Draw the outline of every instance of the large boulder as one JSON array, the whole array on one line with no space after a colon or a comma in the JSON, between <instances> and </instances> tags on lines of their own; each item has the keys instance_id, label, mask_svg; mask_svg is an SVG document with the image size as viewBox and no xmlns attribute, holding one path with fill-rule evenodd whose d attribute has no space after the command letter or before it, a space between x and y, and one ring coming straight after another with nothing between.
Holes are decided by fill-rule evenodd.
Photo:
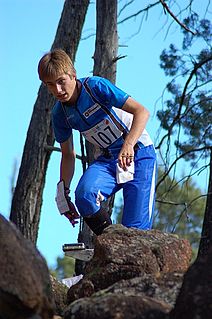
<instances>
[{"instance_id":1,"label":"large boulder","mask_svg":"<svg viewBox=\"0 0 212 319\"><path fill-rule=\"evenodd\" d=\"M68 301L69 305L64 309L64 319L92 319L96 318L107 319L143 319L169 319L169 315L174 306L182 284L184 274L188 268L192 253L190 244L187 240L181 239L175 235L164 233L158 230L144 231L132 228L128 229L121 225L112 225L106 229L102 235L96 238L94 245L94 257L87 265L83 279L68 290Z\"/></svg>"},{"instance_id":2,"label":"large boulder","mask_svg":"<svg viewBox=\"0 0 212 319\"><path fill-rule=\"evenodd\" d=\"M68 292L68 301L69 303L80 298L91 296L93 293L106 288L123 279L129 279L137 277L142 277L146 274L150 274L154 278L166 273L184 273L188 268L192 253L190 243L184 239L180 239L175 235L164 233L158 230L144 231L133 228L127 228L121 225L112 225L106 229L102 235L96 238L94 256L86 268L84 278L76 285L70 288Z\"/></svg>"},{"instance_id":3,"label":"large boulder","mask_svg":"<svg viewBox=\"0 0 212 319\"><path fill-rule=\"evenodd\" d=\"M0 267L1 271L0 280L0 319L25 319L29 318L44 319L48 319L53 317L54 307L49 273L47 265L44 259L36 248L30 241L25 239L18 229L12 223L7 221L1 214L0 217Z\"/></svg>"}]
</instances>

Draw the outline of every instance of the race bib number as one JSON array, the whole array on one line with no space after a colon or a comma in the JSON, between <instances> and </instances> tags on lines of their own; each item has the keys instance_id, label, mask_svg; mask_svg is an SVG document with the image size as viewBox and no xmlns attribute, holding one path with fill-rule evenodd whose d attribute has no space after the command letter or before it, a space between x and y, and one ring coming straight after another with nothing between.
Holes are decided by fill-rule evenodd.
<instances>
[{"instance_id":1,"label":"race bib number","mask_svg":"<svg viewBox=\"0 0 212 319\"><path fill-rule=\"evenodd\" d=\"M86 131L82 132L82 133L86 140L87 140L93 144L100 146L102 148L106 148L112 144L122 135L122 131L121 131L112 123L107 119L105 119L90 129Z\"/></svg>"}]
</instances>

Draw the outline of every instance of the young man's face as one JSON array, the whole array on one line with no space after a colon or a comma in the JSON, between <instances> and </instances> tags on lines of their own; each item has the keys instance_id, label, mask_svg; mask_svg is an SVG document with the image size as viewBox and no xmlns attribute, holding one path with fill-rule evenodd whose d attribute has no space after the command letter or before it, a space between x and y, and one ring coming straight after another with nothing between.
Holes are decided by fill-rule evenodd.
<instances>
[{"instance_id":1,"label":"young man's face","mask_svg":"<svg viewBox=\"0 0 212 319\"><path fill-rule=\"evenodd\" d=\"M73 96L74 91L76 86L76 77L74 76L71 77L69 74L65 74L65 73L61 75L54 79L47 80L45 83L50 93L54 95L57 99L63 103L70 101Z\"/></svg>"}]
</instances>

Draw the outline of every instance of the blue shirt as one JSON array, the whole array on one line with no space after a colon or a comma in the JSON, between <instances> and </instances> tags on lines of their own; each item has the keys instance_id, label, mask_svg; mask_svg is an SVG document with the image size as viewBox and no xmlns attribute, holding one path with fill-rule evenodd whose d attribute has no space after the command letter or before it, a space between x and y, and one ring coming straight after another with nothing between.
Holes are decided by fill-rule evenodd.
<instances>
[{"instance_id":1,"label":"blue shirt","mask_svg":"<svg viewBox=\"0 0 212 319\"><path fill-rule=\"evenodd\" d=\"M103 151L105 149L113 153L118 151L122 146L126 135L129 131L132 123L133 115L125 111L121 110L129 95L117 87L108 80L104 78L96 76L91 76L93 77L77 79L82 83L80 94L76 103L76 105L65 105L58 101L56 103L52 111L53 128L54 130L56 141L63 144L72 134L72 129L75 129L81 132L84 137L90 142L95 145L96 151L95 157L99 156ZM142 147L153 144L146 130L145 129L142 135L137 142Z\"/></svg>"}]
</instances>

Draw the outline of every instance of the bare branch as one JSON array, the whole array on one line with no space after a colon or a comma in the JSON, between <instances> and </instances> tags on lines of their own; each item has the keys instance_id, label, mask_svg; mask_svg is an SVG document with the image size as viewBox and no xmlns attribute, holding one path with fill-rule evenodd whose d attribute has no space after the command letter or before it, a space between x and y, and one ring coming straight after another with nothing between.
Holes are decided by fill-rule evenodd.
<instances>
[{"instance_id":1,"label":"bare branch","mask_svg":"<svg viewBox=\"0 0 212 319\"><path fill-rule=\"evenodd\" d=\"M115 63L119 60L127 57L127 55L120 55L116 57L112 60L112 63Z\"/></svg>"},{"instance_id":2,"label":"bare branch","mask_svg":"<svg viewBox=\"0 0 212 319\"><path fill-rule=\"evenodd\" d=\"M197 200L203 197L207 197L209 195L207 194L204 194L200 195L196 197L191 201L187 204L186 204L184 209L183 210L180 214L171 231L172 234L175 231L176 227L183 215L185 213L188 220L189 221L190 219L187 213L189 207Z\"/></svg>"},{"instance_id":3,"label":"bare branch","mask_svg":"<svg viewBox=\"0 0 212 319\"><path fill-rule=\"evenodd\" d=\"M185 202L181 203L174 202L170 201L166 201L158 199L156 199L156 203L157 202L164 204L172 205L177 206L181 205L185 206L187 204Z\"/></svg>"},{"instance_id":4,"label":"bare branch","mask_svg":"<svg viewBox=\"0 0 212 319\"><path fill-rule=\"evenodd\" d=\"M159 181L157 184L156 189L158 188L161 183L165 180L166 176L168 176L170 172L177 162L178 161L186 155L191 154L189 153L197 152L205 150L208 150L212 147L208 146L209 147L204 146L204 147L197 149L192 149L186 152L185 152L179 156L179 157L175 159L169 168L163 176Z\"/></svg>"},{"instance_id":5,"label":"bare branch","mask_svg":"<svg viewBox=\"0 0 212 319\"><path fill-rule=\"evenodd\" d=\"M49 145L46 144L44 147L45 150L49 152L55 151L57 152L61 152L61 149L58 147L56 147ZM76 158L81 160L83 161L87 161L85 156L83 159L83 156L81 156L77 154L76 153Z\"/></svg>"},{"instance_id":6,"label":"bare branch","mask_svg":"<svg viewBox=\"0 0 212 319\"><path fill-rule=\"evenodd\" d=\"M181 98L177 114L173 120L173 121L168 130L167 134L165 134L161 140L156 148L156 149L160 148L163 142L167 136L169 136L174 126L181 118L181 112L186 95L186 92L191 80L196 73L203 65L212 60L212 55L210 55L210 56L200 62L195 64L193 69L190 74L185 84Z\"/></svg>"},{"instance_id":7,"label":"bare branch","mask_svg":"<svg viewBox=\"0 0 212 319\"><path fill-rule=\"evenodd\" d=\"M131 0L123 6L120 10L118 14L118 18L124 10L134 2L134 0Z\"/></svg>"},{"instance_id":8,"label":"bare branch","mask_svg":"<svg viewBox=\"0 0 212 319\"><path fill-rule=\"evenodd\" d=\"M182 177L176 182L175 183L175 184L172 183L169 188L164 195L165 195L171 191L173 191L173 189L183 182L184 183L186 183L192 176L197 175L198 175L203 171L209 167L209 164L207 164L202 167L197 169L198 170L193 171L193 169L191 169L190 173Z\"/></svg>"},{"instance_id":9,"label":"bare branch","mask_svg":"<svg viewBox=\"0 0 212 319\"><path fill-rule=\"evenodd\" d=\"M125 18L118 22L118 24L120 24L127 21L128 20L129 20L136 17L142 13L147 12L148 12L148 10L157 5L160 4L160 1L158 1L154 3L149 5L145 8L138 11L136 13L129 16Z\"/></svg>"},{"instance_id":10,"label":"bare branch","mask_svg":"<svg viewBox=\"0 0 212 319\"><path fill-rule=\"evenodd\" d=\"M93 34L90 34L81 38L82 42L83 41L95 36L95 33L91 33Z\"/></svg>"},{"instance_id":11,"label":"bare branch","mask_svg":"<svg viewBox=\"0 0 212 319\"><path fill-rule=\"evenodd\" d=\"M180 21L179 20L173 13L169 8L165 2L164 0L160 0L161 3L164 9L165 14L166 12L166 11L170 14L173 19L183 28L187 31L193 34L194 35L196 35L196 33L195 33L191 30L184 24Z\"/></svg>"}]
</instances>

